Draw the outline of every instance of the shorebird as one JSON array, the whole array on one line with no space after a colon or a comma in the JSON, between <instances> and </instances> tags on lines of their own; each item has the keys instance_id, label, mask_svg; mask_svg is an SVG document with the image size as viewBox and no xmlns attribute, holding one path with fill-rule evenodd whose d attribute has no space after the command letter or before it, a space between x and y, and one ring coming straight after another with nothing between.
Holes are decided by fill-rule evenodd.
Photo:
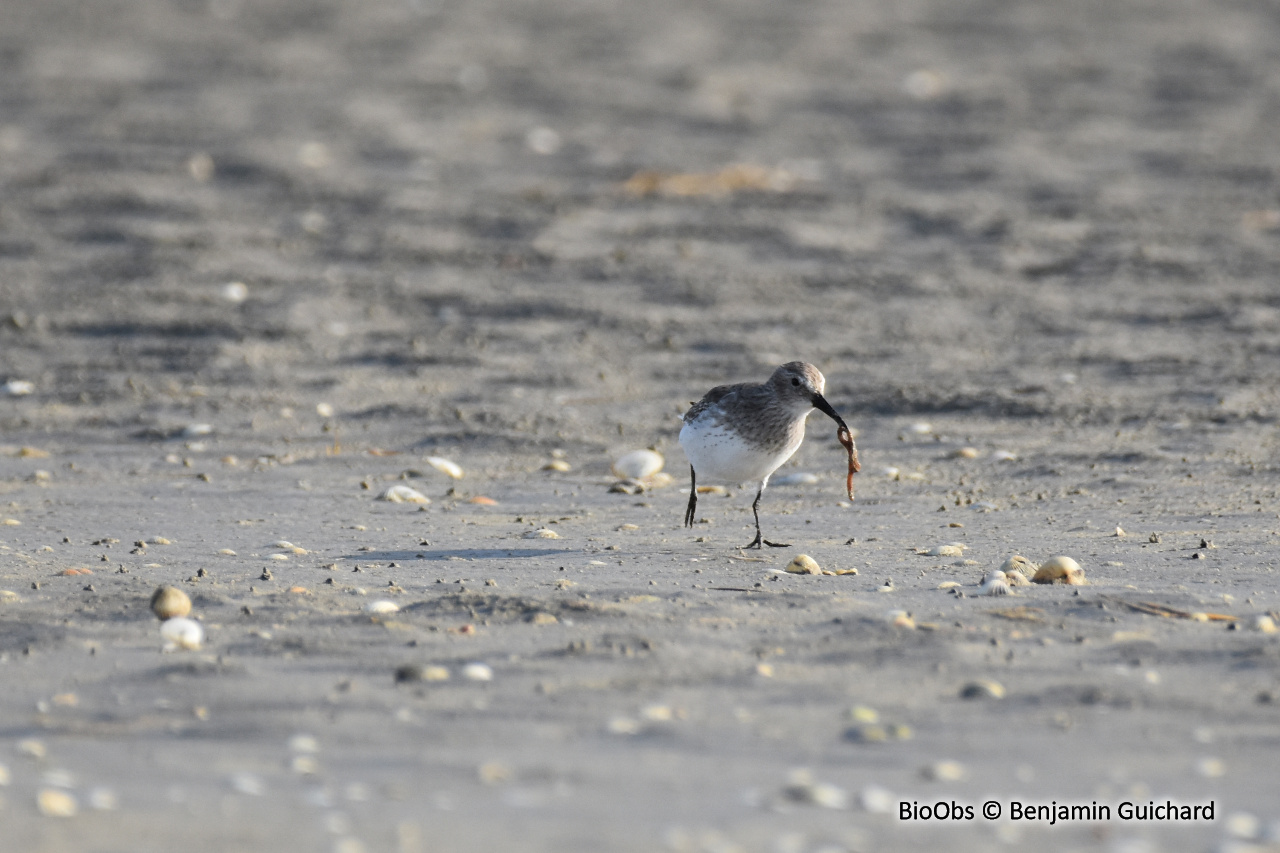
<instances>
[{"instance_id":1,"label":"shorebird","mask_svg":"<svg viewBox=\"0 0 1280 853\"><path fill-rule=\"evenodd\" d=\"M759 384L746 383L713 387L685 414L679 440L691 464L691 487L684 525L692 528L696 509L698 477L729 484L759 482L759 487L752 506L756 529L755 538L745 548L790 547L763 539L757 509L770 475L793 455L803 442L806 419L815 407L837 421L839 438L849 452L848 491L852 500L852 475L859 468L852 438L845 422L823 396L826 381L819 369L805 362L791 362L778 367L767 382Z\"/></svg>"}]
</instances>

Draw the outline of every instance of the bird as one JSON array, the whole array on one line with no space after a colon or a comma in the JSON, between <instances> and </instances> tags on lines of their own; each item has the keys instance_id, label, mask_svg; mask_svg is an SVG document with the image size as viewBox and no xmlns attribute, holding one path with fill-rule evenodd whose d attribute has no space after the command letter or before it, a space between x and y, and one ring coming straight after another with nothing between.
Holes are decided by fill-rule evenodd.
<instances>
[{"instance_id":1,"label":"bird","mask_svg":"<svg viewBox=\"0 0 1280 853\"><path fill-rule=\"evenodd\" d=\"M727 484L760 483L752 506L756 530L754 539L743 548L790 547L787 543L772 542L762 537L758 508L770 475L791 457L802 444L807 416L816 408L837 421L840 439L849 452L849 493L852 498L852 475L859 467L851 434L843 419L824 397L825 377L813 364L797 361L780 365L766 382L715 386L686 412L678 440L690 462L691 490L684 521L686 527L693 527L696 508L698 478Z\"/></svg>"}]
</instances>

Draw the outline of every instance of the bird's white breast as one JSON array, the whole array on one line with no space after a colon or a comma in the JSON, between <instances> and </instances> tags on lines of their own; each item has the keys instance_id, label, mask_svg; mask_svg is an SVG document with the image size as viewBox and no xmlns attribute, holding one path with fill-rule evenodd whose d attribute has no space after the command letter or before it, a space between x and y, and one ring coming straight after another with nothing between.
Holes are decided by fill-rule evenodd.
<instances>
[{"instance_id":1,"label":"bird's white breast","mask_svg":"<svg viewBox=\"0 0 1280 853\"><path fill-rule=\"evenodd\" d=\"M730 484L762 481L791 457L802 443L802 432L794 442L778 449L765 449L748 443L737 433L708 419L700 419L691 423L686 423L681 430L679 440L695 471L698 483L715 482Z\"/></svg>"}]
</instances>

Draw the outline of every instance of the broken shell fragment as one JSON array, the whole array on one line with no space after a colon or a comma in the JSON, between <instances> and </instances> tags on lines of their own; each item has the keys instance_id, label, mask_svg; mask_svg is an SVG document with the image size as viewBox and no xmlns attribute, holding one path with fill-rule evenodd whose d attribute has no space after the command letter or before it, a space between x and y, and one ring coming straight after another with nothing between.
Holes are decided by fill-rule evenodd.
<instances>
[{"instance_id":1,"label":"broken shell fragment","mask_svg":"<svg viewBox=\"0 0 1280 853\"><path fill-rule=\"evenodd\" d=\"M803 554L799 554L790 561L785 568L786 572L794 574L815 575L819 575L823 573L817 562L807 555Z\"/></svg>"},{"instance_id":2,"label":"broken shell fragment","mask_svg":"<svg viewBox=\"0 0 1280 853\"><path fill-rule=\"evenodd\" d=\"M1011 592L1010 586L1006 579L1005 573L997 570L990 573L984 580L979 589L979 594L983 595L994 596L1009 595Z\"/></svg>"},{"instance_id":3,"label":"broken shell fragment","mask_svg":"<svg viewBox=\"0 0 1280 853\"><path fill-rule=\"evenodd\" d=\"M950 455L954 458L973 459L978 457L979 451L975 448L966 446L954 450Z\"/></svg>"},{"instance_id":4,"label":"broken shell fragment","mask_svg":"<svg viewBox=\"0 0 1280 853\"><path fill-rule=\"evenodd\" d=\"M52 817L69 818L75 816L78 811L78 803L74 796L69 793L53 788L44 788L39 791L37 798L37 808L42 815Z\"/></svg>"},{"instance_id":5,"label":"broken shell fragment","mask_svg":"<svg viewBox=\"0 0 1280 853\"><path fill-rule=\"evenodd\" d=\"M522 538L527 539L560 539L559 534L554 531L547 528L539 528L525 533Z\"/></svg>"},{"instance_id":6,"label":"broken shell fragment","mask_svg":"<svg viewBox=\"0 0 1280 853\"><path fill-rule=\"evenodd\" d=\"M465 665L462 671L463 677L468 680L486 682L492 680L494 674L492 668L486 664L477 662Z\"/></svg>"},{"instance_id":7,"label":"broken shell fragment","mask_svg":"<svg viewBox=\"0 0 1280 853\"><path fill-rule=\"evenodd\" d=\"M1262 633L1269 634L1277 633L1278 629L1276 624L1270 615L1262 614L1254 618L1252 627L1256 630Z\"/></svg>"},{"instance_id":8,"label":"broken shell fragment","mask_svg":"<svg viewBox=\"0 0 1280 853\"><path fill-rule=\"evenodd\" d=\"M542 466L541 470L546 471L565 473L570 471L573 467L568 462L562 459L553 459Z\"/></svg>"},{"instance_id":9,"label":"broken shell fragment","mask_svg":"<svg viewBox=\"0 0 1280 853\"><path fill-rule=\"evenodd\" d=\"M191 601L187 594L181 590L171 586L161 586L155 590L150 600L150 606L153 612L162 622L179 617L185 617L190 613L192 605Z\"/></svg>"},{"instance_id":10,"label":"broken shell fragment","mask_svg":"<svg viewBox=\"0 0 1280 853\"><path fill-rule=\"evenodd\" d=\"M430 499L414 488L403 484L397 484L391 486L379 493L376 499L396 503L406 503L427 504L431 503Z\"/></svg>"},{"instance_id":11,"label":"broken shell fragment","mask_svg":"<svg viewBox=\"0 0 1280 853\"><path fill-rule=\"evenodd\" d=\"M915 629L917 626L910 614L902 610L891 610L885 615L890 625L896 628L911 629Z\"/></svg>"},{"instance_id":12,"label":"broken shell fragment","mask_svg":"<svg viewBox=\"0 0 1280 853\"><path fill-rule=\"evenodd\" d=\"M1033 583L1044 584L1053 584L1084 585L1086 582L1082 568L1074 559L1064 556L1057 556L1051 558L1040 566L1031 579Z\"/></svg>"},{"instance_id":13,"label":"broken shell fragment","mask_svg":"<svg viewBox=\"0 0 1280 853\"><path fill-rule=\"evenodd\" d=\"M378 615L398 612L400 608L398 604L390 600L383 599L370 602L364 608L367 613Z\"/></svg>"},{"instance_id":14,"label":"broken shell fragment","mask_svg":"<svg viewBox=\"0 0 1280 853\"><path fill-rule=\"evenodd\" d=\"M612 466L613 473L619 478L641 480L661 471L665 463L664 457L652 450L635 450L627 453L617 459Z\"/></svg>"},{"instance_id":15,"label":"broken shell fragment","mask_svg":"<svg viewBox=\"0 0 1280 853\"><path fill-rule=\"evenodd\" d=\"M455 463L441 457L431 456L426 458L425 461L434 468L454 479L461 479L464 475L463 469Z\"/></svg>"},{"instance_id":16,"label":"broken shell fragment","mask_svg":"<svg viewBox=\"0 0 1280 853\"><path fill-rule=\"evenodd\" d=\"M204 631L198 622L187 618L178 617L164 621L161 626L161 636L164 641L164 651L174 651L179 649L190 650L200 649L204 639Z\"/></svg>"}]
</instances>

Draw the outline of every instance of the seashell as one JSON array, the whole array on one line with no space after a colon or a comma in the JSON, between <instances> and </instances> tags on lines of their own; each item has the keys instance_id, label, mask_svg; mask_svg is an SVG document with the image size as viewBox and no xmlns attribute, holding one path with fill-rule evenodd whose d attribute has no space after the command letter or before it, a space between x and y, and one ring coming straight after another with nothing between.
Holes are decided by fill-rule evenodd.
<instances>
[{"instance_id":1,"label":"seashell","mask_svg":"<svg viewBox=\"0 0 1280 853\"><path fill-rule=\"evenodd\" d=\"M401 609L396 602L384 599L369 602L364 608L365 612L372 614L388 614L397 612Z\"/></svg>"},{"instance_id":2,"label":"seashell","mask_svg":"<svg viewBox=\"0 0 1280 853\"><path fill-rule=\"evenodd\" d=\"M838 786L814 781L807 770L795 770L789 776L788 783L782 788L782 795L791 802L838 810L842 810L848 807L848 793Z\"/></svg>"},{"instance_id":3,"label":"seashell","mask_svg":"<svg viewBox=\"0 0 1280 853\"><path fill-rule=\"evenodd\" d=\"M534 625L548 625L555 624L559 622L558 618L554 614L543 611L539 611L532 614L526 618L527 622Z\"/></svg>"},{"instance_id":4,"label":"seashell","mask_svg":"<svg viewBox=\"0 0 1280 853\"><path fill-rule=\"evenodd\" d=\"M191 650L200 649L204 639L204 631L198 622L188 618L178 617L165 620L161 626L161 636L164 641L164 651L174 651L180 649Z\"/></svg>"},{"instance_id":5,"label":"seashell","mask_svg":"<svg viewBox=\"0 0 1280 853\"><path fill-rule=\"evenodd\" d=\"M677 712L667 705L659 704L652 704L644 707L640 710L640 716L645 720L651 722L668 722L673 720L677 716Z\"/></svg>"},{"instance_id":6,"label":"seashell","mask_svg":"<svg viewBox=\"0 0 1280 853\"><path fill-rule=\"evenodd\" d=\"M28 395L34 392L35 387L32 382L24 380L10 380L0 387L0 392L7 396L23 396Z\"/></svg>"},{"instance_id":7,"label":"seashell","mask_svg":"<svg viewBox=\"0 0 1280 853\"><path fill-rule=\"evenodd\" d=\"M848 716L851 721L863 723L874 724L879 722L879 715L876 710L868 706L858 705L849 709Z\"/></svg>"},{"instance_id":8,"label":"seashell","mask_svg":"<svg viewBox=\"0 0 1280 853\"><path fill-rule=\"evenodd\" d=\"M303 733L299 733L290 737L287 743L287 746L290 752L296 754L315 754L319 752L319 743L315 736Z\"/></svg>"},{"instance_id":9,"label":"seashell","mask_svg":"<svg viewBox=\"0 0 1280 853\"><path fill-rule=\"evenodd\" d=\"M399 667L395 672L395 679L396 683L419 681L444 681L450 678L449 670L443 666L410 664Z\"/></svg>"},{"instance_id":10,"label":"seashell","mask_svg":"<svg viewBox=\"0 0 1280 853\"><path fill-rule=\"evenodd\" d=\"M891 814L897 806L898 798L885 788L875 785L869 785L860 791L858 799L859 804L864 811L873 814Z\"/></svg>"},{"instance_id":11,"label":"seashell","mask_svg":"<svg viewBox=\"0 0 1280 853\"><path fill-rule=\"evenodd\" d=\"M661 471L665 463L664 457L652 450L634 450L623 455L614 462L611 470L618 478L641 480Z\"/></svg>"},{"instance_id":12,"label":"seashell","mask_svg":"<svg viewBox=\"0 0 1280 853\"><path fill-rule=\"evenodd\" d=\"M560 472L569 472L573 467L566 461L562 459L554 459L542 466L541 470L545 471Z\"/></svg>"},{"instance_id":13,"label":"seashell","mask_svg":"<svg viewBox=\"0 0 1280 853\"><path fill-rule=\"evenodd\" d=\"M1084 585L1086 582L1082 568L1074 559L1064 556L1057 556L1051 558L1041 565L1031 579L1033 583L1046 584L1056 583L1074 585Z\"/></svg>"},{"instance_id":14,"label":"seashell","mask_svg":"<svg viewBox=\"0 0 1280 853\"><path fill-rule=\"evenodd\" d=\"M922 769L922 775L926 780L935 781L961 781L967 776L967 772L963 765L955 761L944 760L933 763Z\"/></svg>"},{"instance_id":15,"label":"seashell","mask_svg":"<svg viewBox=\"0 0 1280 853\"><path fill-rule=\"evenodd\" d=\"M947 581L939 584L936 588L940 590L943 590L959 588L961 584L954 581Z\"/></svg>"},{"instance_id":16,"label":"seashell","mask_svg":"<svg viewBox=\"0 0 1280 853\"><path fill-rule=\"evenodd\" d=\"M819 483L819 478L814 474L806 472L794 472L770 480L770 485L777 486L806 485L814 485Z\"/></svg>"},{"instance_id":17,"label":"seashell","mask_svg":"<svg viewBox=\"0 0 1280 853\"><path fill-rule=\"evenodd\" d=\"M968 683L963 686L959 693L960 698L967 699L1002 699L1005 694L1005 688L996 681L983 679Z\"/></svg>"},{"instance_id":18,"label":"seashell","mask_svg":"<svg viewBox=\"0 0 1280 853\"><path fill-rule=\"evenodd\" d=\"M891 626L898 628L915 629L916 625L913 618L906 611L900 610L891 610L886 614L886 618L889 622Z\"/></svg>"},{"instance_id":19,"label":"seashell","mask_svg":"<svg viewBox=\"0 0 1280 853\"><path fill-rule=\"evenodd\" d=\"M916 435L927 435L933 432L932 425L926 422L917 422L910 425L909 432Z\"/></svg>"},{"instance_id":20,"label":"seashell","mask_svg":"<svg viewBox=\"0 0 1280 853\"><path fill-rule=\"evenodd\" d=\"M895 589L892 579L886 579L883 585L876 589L877 592L886 593L893 592Z\"/></svg>"},{"instance_id":21,"label":"seashell","mask_svg":"<svg viewBox=\"0 0 1280 853\"><path fill-rule=\"evenodd\" d=\"M497 501L489 497L481 495L470 497L466 502L470 504L485 506L494 506L498 504Z\"/></svg>"},{"instance_id":22,"label":"seashell","mask_svg":"<svg viewBox=\"0 0 1280 853\"><path fill-rule=\"evenodd\" d=\"M927 549L919 548L914 550L916 554L926 556L962 557L964 551L968 546L962 543L947 543L949 544L940 545Z\"/></svg>"},{"instance_id":23,"label":"seashell","mask_svg":"<svg viewBox=\"0 0 1280 853\"><path fill-rule=\"evenodd\" d=\"M214 429L212 425L205 423L195 423L187 426L182 429L180 435L185 438L191 438L209 435L213 433Z\"/></svg>"},{"instance_id":24,"label":"seashell","mask_svg":"<svg viewBox=\"0 0 1280 853\"><path fill-rule=\"evenodd\" d=\"M1016 454L1010 451L1004 450L995 450L990 457L991 461L996 462L1016 461L1018 458Z\"/></svg>"},{"instance_id":25,"label":"seashell","mask_svg":"<svg viewBox=\"0 0 1280 853\"><path fill-rule=\"evenodd\" d=\"M5 518L0 523L6 526L19 526L23 523L19 520L11 518Z\"/></svg>"},{"instance_id":26,"label":"seashell","mask_svg":"<svg viewBox=\"0 0 1280 853\"><path fill-rule=\"evenodd\" d=\"M486 664L482 663L471 663L464 666L462 672L463 677L469 680L486 682L492 680L494 674L492 668Z\"/></svg>"},{"instance_id":27,"label":"seashell","mask_svg":"<svg viewBox=\"0 0 1280 853\"><path fill-rule=\"evenodd\" d=\"M37 808L42 815L52 817L69 818L75 816L78 811L78 803L74 796L69 793L53 788L42 788L37 795Z\"/></svg>"},{"instance_id":28,"label":"seashell","mask_svg":"<svg viewBox=\"0 0 1280 853\"><path fill-rule=\"evenodd\" d=\"M626 479L613 483L608 491L611 493L618 493L632 495L642 494L645 490L645 484L635 479Z\"/></svg>"},{"instance_id":29,"label":"seashell","mask_svg":"<svg viewBox=\"0 0 1280 853\"><path fill-rule=\"evenodd\" d=\"M727 496L729 493L726 487L719 485L707 485L703 486L697 486L697 494L709 494L721 496Z\"/></svg>"},{"instance_id":30,"label":"seashell","mask_svg":"<svg viewBox=\"0 0 1280 853\"><path fill-rule=\"evenodd\" d=\"M819 575L823 572L817 562L807 555L803 554L799 554L790 561L785 567L785 571L794 574Z\"/></svg>"},{"instance_id":31,"label":"seashell","mask_svg":"<svg viewBox=\"0 0 1280 853\"><path fill-rule=\"evenodd\" d=\"M962 447L952 451L950 455L952 458L973 459L978 457L979 452L976 448L970 447Z\"/></svg>"},{"instance_id":32,"label":"seashell","mask_svg":"<svg viewBox=\"0 0 1280 853\"><path fill-rule=\"evenodd\" d=\"M227 548L222 548L224 549L219 549L217 553L224 556L236 556L236 552L232 550Z\"/></svg>"},{"instance_id":33,"label":"seashell","mask_svg":"<svg viewBox=\"0 0 1280 853\"><path fill-rule=\"evenodd\" d=\"M419 491L409 486L402 484L397 484L389 487L377 495L376 499L389 502L400 503L406 503L427 504L431 503L430 499Z\"/></svg>"},{"instance_id":34,"label":"seashell","mask_svg":"<svg viewBox=\"0 0 1280 853\"><path fill-rule=\"evenodd\" d=\"M454 479L463 479L464 473L460 466L453 462L444 458L435 456L426 457L425 461L434 468L439 471Z\"/></svg>"},{"instance_id":35,"label":"seashell","mask_svg":"<svg viewBox=\"0 0 1280 853\"><path fill-rule=\"evenodd\" d=\"M163 622L174 618L187 616L191 612L192 603L187 594L180 589L170 586L161 586L156 589L150 600L150 607L154 614Z\"/></svg>"},{"instance_id":36,"label":"seashell","mask_svg":"<svg viewBox=\"0 0 1280 853\"><path fill-rule=\"evenodd\" d=\"M330 418L334 415L335 411L334 407L330 404L326 402L320 402L315 406L316 413L321 417L326 418Z\"/></svg>"},{"instance_id":37,"label":"seashell","mask_svg":"<svg viewBox=\"0 0 1280 853\"><path fill-rule=\"evenodd\" d=\"M1005 571L1005 580L1009 587L1031 586L1031 582L1022 572L1015 570Z\"/></svg>"},{"instance_id":38,"label":"seashell","mask_svg":"<svg viewBox=\"0 0 1280 853\"><path fill-rule=\"evenodd\" d=\"M18 594L10 590L0 589L0 604L18 603L21 600Z\"/></svg>"},{"instance_id":39,"label":"seashell","mask_svg":"<svg viewBox=\"0 0 1280 853\"><path fill-rule=\"evenodd\" d=\"M1257 631L1268 634L1276 634L1278 629L1272 617L1266 614L1260 614L1253 620L1252 627Z\"/></svg>"},{"instance_id":40,"label":"seashell","mask_svg":"<svg viewBox=\"0 0 1280 853\"><path fill-rule=\"evenodd\" d=\"M527 539L557 539L561 538L558 533L547 528L540 528L535 530L527 531L522 538Z\"/></svg>"},{"instance_id":41,"label":"seashell","mask_svg":"<svg viewBox=\"0 0 1280 853\"><path fill-rule=\"evenodd\" d=\"M238 281L225 284L221 290L221 295L223 299L234 304L238 304L244 302L248 297L248 287L243 283ZM210 171L212 168L212 161L210 157Z\"/></svg>"},{"instance_id":42,"label":"seashell","mask_svg":"<svg viewBox=\"0 0 1280 853\"><path fill-rule=\"evenodd\" d=\"M998 570L989 574L984 580L979 590L979 594L983 595L994 596L1009 595L1011 591L1004 572Z\"/></svg>"},{"instance_id":43,"label":"seashell","mask_svg":"<svg viewBox=\"0 0 1280 853\"><path fill-rule=\"evenodd\" d=\"M1038 570L1039 566L1020 555L1012 555L1001 565L1000 570L1005 572L1007 576L1010 572L1019 572L1026 575L1032 575Z\"/></svg>"},{"instance_id":44,"label":"seashell","mask_svg":"<svg viewBox=\"0 0 1280 853\"><path fill-rule=\"evenodd\" d=\"M648 489L654 489L666 487L671 485L675 482L675 478L671 475L661 471L650 475L643 480Z\"/></svg>"}]
</instances>

